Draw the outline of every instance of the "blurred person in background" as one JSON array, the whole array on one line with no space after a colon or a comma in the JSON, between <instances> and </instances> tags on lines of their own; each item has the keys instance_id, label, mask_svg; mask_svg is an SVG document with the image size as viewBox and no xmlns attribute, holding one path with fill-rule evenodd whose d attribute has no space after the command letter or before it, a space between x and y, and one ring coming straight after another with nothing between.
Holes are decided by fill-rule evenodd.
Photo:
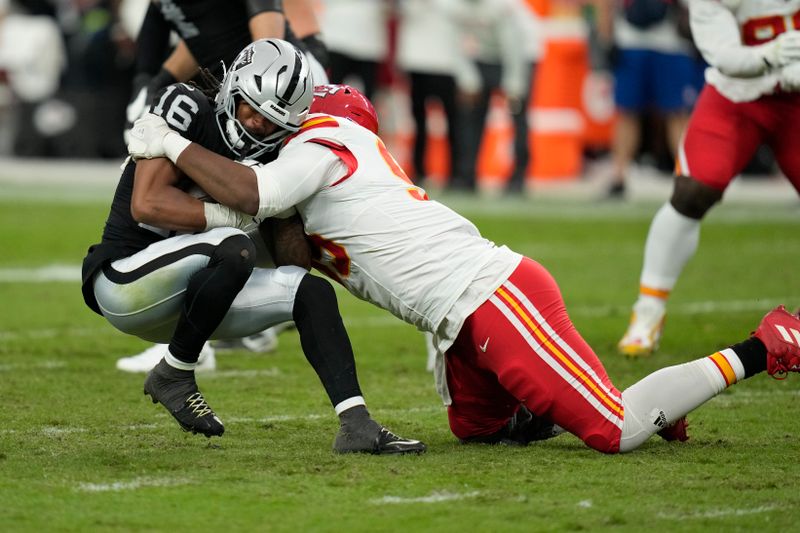
<instances>
[{"instance_id":1,"label":"blurred person in background","mask_svg":"<svg viewBox=\"0 0 800 533\"><path fill-rule=\"evenodd\" d=\"M240 0L233 2L214 0L191 1L183 0L163 0L150 3L138 37L137 74L134 78L134 91L127 109L128 126L125 132L127 137L130 125L152 104L153 96L162 88L176 82L188 81L196 75L200 67L207 68L214 75L221 76L241 50L253 40L272 37L285 38L306 53L316 83L322 84L327 82L324 66L314 57L327 61L327 51L319 36L320 28L310 0ZM274 351L278 344L278 333L286 328L283 324L241 339L227 339L216 342L217 348L241 348L262 353ZM121 358L117 361L117 369L130 372L147 372L167 353L167 344L157 344L138 354ZM198 371L210 371L216 368L215 347L206 342L201 353ZM175 31L181 39L175 49L169 52L170 31Z\"/></svg>"},{"instance_id":2,"label":"blurred person in background","mask_svg":"<svg viewBox=\"0 0 800 533\"><path fill-rule=\"evenodd\" d=\"M607 53L607 60L614 76L614 97L618 112L611 146L612 158L611 182L607 192L608 198L623 198L625 194L625 179L639 147L641 138L641 120L647 110L653 110L663 116L666 129L666 139L671 155L675 156L680 138L684 131L692 108L703 85L702 64L698 59L685 23L685 0L595 0L598 39Z\"/></svg>"},{"instance_id":3,"label":"blurred person in background","mask_svg":"<svg viewBox=\"0 0 800 533\"><path fill-rule=\"evenodd\" d=\"M463 129L461 154L451 187L455 190L475 191L477 184L477 162L484 133L491 95L499 90L505 98L514 126L514 168L510 187L521 189L529 160L527 106L530 97L532 69L526 49L526 40L538 38L528 33L529 27L523 23L530 15L528 6L520 0L459 0L458 20L464 30L466 54L473 62L479 74L480 86L476 94L463 94L460 103Z\"/></svg>"},{"instance_id":4,"label":"blurred person in background","mask_svg":"<svg viewBox=\"0 0 800 533\"><path fill-rule=\"evenodd\" d=\"M462 28L456 17L460 12L459 0L404 0L399 3L397 54L397 67L407 75L410 88L411 113L415 126L415 136L413 152L414 178L416 183L423 183L426 177L426 163L428 132L428 106L434 98L441 104L446 118L451 180L461 155L463 129L459 123L457 100L458 91L467 94L476 94L480 86L479 75L474 65L465 55L462 45Z\"/></svg>"},{"instance_id":5,"label":"blurred person in background","mask_svg":"<svg viewBox=\"0 0 800 533\"><path fill-rule=\"evenodd\" d=\"M618 345L620 352L629 356L647 355L657 349L664 323L667 300L686 264L696 252L699 242L701 221L709 210L720 200L729 184L744 168L763 142L772 149L778 166L800 193L800 66L800 0L772 3L755 0L732 0L724 3L714 0L690 0L691 29L697 46L710 66L706 72L706 83L679 147L672 197L657 212L651 224L645 245L638 300L634 304L630 325ZM786 21L794 21L795 27L789 27Z\"/></svg>"},{"instance_id":6,"label":"blurred person in background","mask_svg":"<svg viewBox=\"0 0 800 533\"><path fill-rule=\"evenodd\" d=\"M390 6L391 2L380 0L324 0L320 20L323 36L329 50L330 64L330 82L335 83L347 83L361 89L364 95L370 99L374 98L378 85L381 64L387 59L389 51L389 35L388 30Z\"/></svg>"},{"instance_id":7,"label":"blurred person in background","mask_svg":"<svg viewBox=\"0 0 800 533\"><path fill-rule=\"evenodd\" d=\"M52 139L65 131L75 122L74 109L55 98L63 72L67 65L67 55L61 32L55 20L51 16L29 14L9 0L0 0L0 113L5 117L2 121L4 142L0 143L0 153L12 152L17 155L42 157L56 154Z\"/></svg>"}]
</instances>

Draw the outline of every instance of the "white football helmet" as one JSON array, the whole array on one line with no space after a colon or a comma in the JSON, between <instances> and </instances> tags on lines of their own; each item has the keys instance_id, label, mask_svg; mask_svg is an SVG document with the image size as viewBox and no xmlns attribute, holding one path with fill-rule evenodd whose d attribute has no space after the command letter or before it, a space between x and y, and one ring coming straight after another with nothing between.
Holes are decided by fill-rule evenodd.
<instances>
[{"instance_id":1,"label":"white football helmet","mask_svg":"<svg viewBox=\"0 0 800 533\"><path fill-rule=\"evenodd\" d=\"M239 53L230 69L226 72L220 89L215 100L217 122L226 144L240 158L256 158L276 148L284 138L292 132L298 131L308 112L313 98L313 81L308 62L304 54L288 42L278 39L261 39L250 44ZM249 133L237 119L236 111L241 98L266 118L281 127L276 132L264 138L259 138Z\"/></svg>"}]
</instances>

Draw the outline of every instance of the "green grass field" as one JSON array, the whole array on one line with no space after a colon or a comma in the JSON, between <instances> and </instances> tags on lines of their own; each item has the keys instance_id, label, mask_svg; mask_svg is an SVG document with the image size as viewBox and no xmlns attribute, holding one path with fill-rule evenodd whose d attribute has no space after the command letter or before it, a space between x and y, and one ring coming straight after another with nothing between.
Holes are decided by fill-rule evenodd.
<instances>
[{"instance_id":1,"label":"green grass field","mask_svg":"<svg viewBox=\"0 0 800 533\"><path fill-rule=\"evenodd\" d=\"M218 355L218 372L198 378L202 389L227 426L224 438L211 440L183 433L165 411L142 396L143 376L122 373L113 368L116 358L142 350L148 344L118 332L83 305L76 270L88 245L98 239L107 210L106 198L65 194L63 203L46 199L59 194L12 193L0 195L0 445L0 531L525 531L588 530L791 531L800 521L800 375L779 383L763 374L732 388L689 416L691 439L686 443L667 443L655 438L627 456L602 456L568 435L522 449L458 444L448 429L446 415L426 370L422 335L387 314L340 291L340 305L355 348L362 385L373 415L398 433L419 438L430 446L426 455L405 457L336 456L329 450L338 425L319 383L302 355L296 333L283 333L278 351L268 356L236 351ZM575 202L476 200L443 197L490 237L542 262L558 279L574 322L605 363L617 386L623 388L659 367L703 356L746 337L766 311L777 304L800 305L800 248L797 205L722 205L704 223L700 250L686 270L671 301L661 352L648 359L627 361L613 350L627 323L629 307L635 297L645 235L656 204L583 204Z\"/></svg>"}]
</instances>

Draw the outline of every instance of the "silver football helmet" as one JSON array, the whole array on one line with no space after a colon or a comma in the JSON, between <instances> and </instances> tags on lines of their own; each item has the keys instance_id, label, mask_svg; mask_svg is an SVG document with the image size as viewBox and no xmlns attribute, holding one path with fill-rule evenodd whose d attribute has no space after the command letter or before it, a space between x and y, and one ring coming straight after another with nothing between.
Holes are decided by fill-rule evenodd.
<instances>
[{"instance_id":1,"label":"silver football helmet","mask_svg":"<svg viewBox=\"0 0 800 533\"><path fill-rule=\"evenodd\" d=\"M227 145L239 158L256 158L274 149L292 132L298 131L308 112L313 98L313 82L309 64L304 54L288 42L278 39L261 39L250 44L240 52L227 72L215 100L215 109L218 126ZM260 138L249 133L237 119L236 113L239 100L243 100L270 121L281 128L265 138Z\"/></svg>"}]
</instances>

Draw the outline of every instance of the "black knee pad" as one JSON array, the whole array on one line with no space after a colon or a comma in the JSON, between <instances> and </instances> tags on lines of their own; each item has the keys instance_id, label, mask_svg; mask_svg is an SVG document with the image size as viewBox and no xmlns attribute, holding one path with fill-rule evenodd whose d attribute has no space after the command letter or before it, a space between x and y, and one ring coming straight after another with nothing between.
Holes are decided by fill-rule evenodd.
<instances>
[{"instance_id":1,"label":"black knee pad","mask_svg":"<svg viewBox=\"0 0 800 533\"><path fill-rule=\"evenodd\" d=\"M220 267L225 269L231 276L247 278L251 273L255 265L256 251L254 243L245 234L239 234L224 239L216 248L210 258L209 267Z\"/></svg>"},{"instance_id":2,"label":"black knee pad","mask_svg":"<svg viewBox=\"0 0 800 533\"><path fill-rule=\"evenodd\" d=\"M320 302L336 302L336 297L335 292L330 282L320 277L308 274L304 276L299 285L295 298L295 303L302 303L304 307L311 308L320 304ZM299 307L295 304L295 308Z\"/></svg>"},{"instance_id":3,"label":"black knee pad","mask_svg":"<svg viewBox=\"0 0 800 533\"><path fill-rule=\"evenodd\" d=\"M709 209L722 198L723 192L713 188L689 177L683 176L677 176L675 179L673 192L670 202L677 212L687 217L698 220L702 219Z\"/></svg>"}]
</instances>

